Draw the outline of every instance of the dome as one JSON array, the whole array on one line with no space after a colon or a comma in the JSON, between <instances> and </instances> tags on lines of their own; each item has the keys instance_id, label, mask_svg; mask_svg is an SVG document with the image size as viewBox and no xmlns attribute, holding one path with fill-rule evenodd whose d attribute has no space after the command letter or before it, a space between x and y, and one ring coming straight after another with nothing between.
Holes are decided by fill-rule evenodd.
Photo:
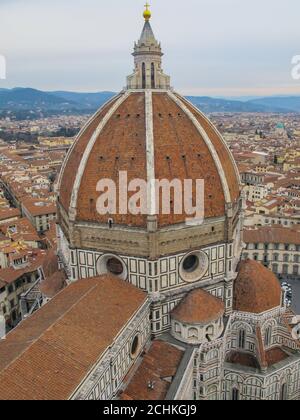
<instances>
[{"instance_id":1,"label":"dome","mask_svg":"<svg viewBox=\"0 0 300 420\"><path fill-rule=\"evenodd\" d=\"M184 324L194 325L205 324L210 323L216 321L224 315L225 308L223 302L219 299L207 292L202 289L196 289L188 294L174 310L173 310L171 315L172 319Z\"/></svg>"},{"instance_id":2,"label":"dome","mask_svg":"<svg viewBox=\"0 0 300 420\"><path fill-rule=\"evenodd\" d=\"M238 275L234 285L234 310L242 312L254 313L259 314L280 306L282 293L280 283L275 275L261 264L252 260L245 260L240 263L238 271Z\"/></svg>"},{"instance_id":3,"label":"dome","mask_svg":"<svg viewBox=\"0 0 300 420\"><path fill-rule=\"evenodd\" d=\"M149 20L147 18L140 39L135 45L133 54L135 63L134 73L127 78L127 88L104 105L87 123L80 132L63 165L58 185L59 193L59 207L71 222L103 223L107 224L109 219L113 220L114 225L123 225L127 227L146 228L148 217L155 215L157 228L184 223L191 215L173 210L179 199L174 195L169 198L170 213L166 214L158 204L156 190L150 186L147 197L147 210L138 214L127 211L111 211L100 213L96 207L99 198L98 181L106 179L113 181L116 188L116 196L120 197L120 177L126 172L127 185L134 180L140 179L151 185L152 181L180 181L183 187L185 180L193 181L193 200L196 193L196 180L204 180L204 215L206 219L228 216L228 210L234 208L239 200L240 192L239 173L230 151L222 137L212 123L197 109L183 97L175 93L170 86L170 77L164 74L161 65L162 56L161 45L155 38ZM128 201L138 191L128 192ZM150 12L147 5L145 13ZM229 217L234 217L234 210Z\"/></svg>"},{"instance_id":4,"label":"dome","mask_svg":"<svg viewBox=\"0 0 300 420\"><path fill-rule=\"evenodd\" d=\"M107 223L108 215L99 215L96 210L96 204L99 194L96 190L97 181L104 178L113 179L118 186L120 171L127 171L129 182L137 177L147 181L150 172L153 172L155 179L181 180L188 179L205 179L205 218L211 218L225 216L226 206L237 201L239 197L239 177L232 156L221 136L209 120L181 96L168 92L144 92L126 91L121 93L100 109L90 120L79 134L65 161L61 176L59 201L66 213L73 210L76 221ZM146 215L113 215L114 224L142 227L146 226ZM158 219L158 226L165 226L184 222L188 215L167 215L159 214Z\"/></svg>"}]
</instances>

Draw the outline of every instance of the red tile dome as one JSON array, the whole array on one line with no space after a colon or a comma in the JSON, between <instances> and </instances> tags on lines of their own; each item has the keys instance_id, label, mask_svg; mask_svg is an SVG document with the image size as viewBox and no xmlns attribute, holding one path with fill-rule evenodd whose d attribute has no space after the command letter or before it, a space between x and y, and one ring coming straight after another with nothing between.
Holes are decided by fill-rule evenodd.
<instances>
[{"instance_id":1,"label":"red tile dome","mask_svg":"<svg viewBox=\"0 0 300 420\"><path fill-rule=\"evenodd\" d=\"M224 315L225 309L224 304L222 300L215 297L202 289L196 289L189 293L172 312L171 317L179 322L192 325L201 324L205 324L216 321Z\"/></svg>"},{"instance_id":2,"label":"red tile dome","mask_svg":"<svg viewBox=\"0 0 300 420\"><path fill-rule=\"evenodd\" d=\"M120 171L128 171L128 182L137 178L147 181L149 177L149 171L153 173L155 179L163 180L205 179L205 218L221 217L225 215L226 204L236 203L240 193L239 176L232 156L222 137L207 118L182 97L169 91L139 91L129 90L121 93L100 109L90 120L79 134L65 161L60 178L60 186L59 201L64 210L75 215L75 221L106 223L110 215L101 216L97 213L96 204L99 194L96 190L97 182L101 179L113 179L118 186ZM147 216L140 215L136 216L130 214L124 215L118 214L112 216L115 224L139 227L145 227ZM168 215L159 214L157 225L161 227L184 222L188 215L184 214L178 215L174 214Z\"/></svg>"},{"instance_id":3,"label":"red tile dome","mask_svg":"<svg viewBox=\"0 0 300 420\"><path fill-rule=\"evenodd\" d=\"M251 260L245 260L240 263L238 271L238 275L234 285L234 310L243 312L254 313L262 313L277 307L281 306L281 300L282 292L280 284L276 276L268 269L258 262Z\"/></svg>"}]
</instances>

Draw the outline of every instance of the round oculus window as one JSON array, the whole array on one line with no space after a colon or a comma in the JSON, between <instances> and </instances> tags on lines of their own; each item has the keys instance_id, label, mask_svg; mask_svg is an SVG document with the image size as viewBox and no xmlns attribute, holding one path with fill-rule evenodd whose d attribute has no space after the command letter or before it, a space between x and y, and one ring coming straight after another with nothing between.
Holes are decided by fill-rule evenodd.
<instances>
[{"instance_id":1,"label":"round oculus window","mask_svg":"<svg viewBox=\"0 0 300 420\"><path fill-rule=\"evenodd\" d=\"M106 264L108 272L118 276L123 274L124 268L122 262L118 259L113 257L108 259Z\"/></svg>"},{"instance_id":2,"label":"round oculus window","mask_svg":"<svg viewBox=\"0 0 300 420\"><path fill-rule=\"evenodd\" d=\"M125 264L122 259L114 255L110 254L107 254L100 257L97 262L97 271L98 275L111 274L112 274L121 278L122 279L126 280L127 276L127 268Z\"/></svg>"},{"instance_id":3,"label":"round oculus window","mask_svg":"<svg viewBox=\"0 0 300 420\"><path fill-rule=\"evenodd\" d=\"M130 350L131 356L132 358L136 358L138 355L140 348L140 336L138 335L136 335L132 342L131 347L131 352Z\"/></svg>"},{"instance_id":4,"label":"round oculus window","mask_svg":"<svg viewBox=\"0 0 300 420\"><path fill-rule=\"evenodd\" d=\"M183 268L185 272L191 273L195 271L198 268L199 264L199 260L198 256L193 254L185 258L183 262Z\"/></svg>"},{"instance_id":5,"label":"round oculus window","mask_svg":"<svg viewBox=\"0 0 300 420\"><path fill-rule=\"evenodd\" d=\"M195 282L203 278L206 273L208 269L209 263L208 256L204 252L200 251L196 251L187 255L182 259L179 270L180 276L184 281L189 282Z\"/></svg>"}]
</instances>

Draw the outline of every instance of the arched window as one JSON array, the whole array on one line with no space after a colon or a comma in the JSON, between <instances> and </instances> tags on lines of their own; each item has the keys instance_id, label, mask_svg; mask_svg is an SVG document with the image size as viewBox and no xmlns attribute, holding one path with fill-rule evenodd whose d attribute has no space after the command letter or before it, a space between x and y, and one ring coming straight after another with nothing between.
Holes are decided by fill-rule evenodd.
<instances>
[{"instance_id":1,"label":"arched window","mask_svg":"<svg viewBox=\"0 0 300 420\"><path fill-rule=\"evenodd\" d=\"M153 62L151 65L151 85L152 89L155 89L155 67Z\"/></svg>"},{"instance_id":2,"label":"arched window","mask_svg":"<svg viewBox=\"0 0 300 420\"><path fill-rule=\"evenodd\" d=\"M239 340L238 345L240 349L244 349L246 346L246 334L245 330L240 330L239 333Z\"/></svg>"},{"instance_id":3,"label":"arched window","mask_svg":"<svg viewBox=\"0 0 300 420\"><path fill-rule=\"evenodd\" d=\"M212 326L208 326L206 329L206 338L208 342L211 342L213 340L214 334L214 326L210 325Z\"/></svg>"},{"instance_id":4,"label":"arched window","mask_svg":"<svg viewBox=\"0 0 300 420\"><path fill-rule=\"evenodd\" d=\"M145 63L142 63L142 88L145 89L146 87L146 67Z\"/></svg>"},{"instance_id":5,"label":"arched window","mask_svg":"<svg viewBox=\"0 0 300 420\"><path fill-rule=\"evenodd\" d=\"M270 326L266 329L265 334L265 346L267 347L271 345L272 337L272 327Z\"/></svg>"},{"instance_id":6,"label":"arched window","mask_svg":"<svg viewBox=\"0 0 300 420\"><path fill-rule=\"evenodd\" d=\"M208 395L207 399L210 400L217 400L218 394L218 387L215 385L213 385L208 388Z\"/></svg>"},{"instance_id":7,"label":"arched window","mask_svg":"<svg viewBox=\"0 0 300 420\"><path fill-rule=\"evenodd\" d=\"M233 388L232 391L232 400L234 401L238 401L240 398L240 394L238 389L237 388Z\"/></svg>"},{"instance_id":8,"label":"arched window","mask_svg":"<svg viewBox=\"0 0 300 420\"><path fill-rule=\"evenodd\" d=\"M281 387L280 394L280 400L287 400L287 384L283 384Z\"/></svg>"},{"instance_id":9,"label":"arched window","mask_svg":"<svg viewBox=\"0 0 300 420\"><path fill-rule=\"evenodd\" d=\"M198 329L196 328L189 328L188 333L188 338L193 339L198 339Z\"/></svg>"},{"instance_id":10,"label":"arched window","mask_svg":"<svg viewBox=\"0 0 300 420\"><path fill-rule=\"evenodd\" d=\"M289 272L289 266L285 264L283 266L283 274L288 274Z\"/></svg>"},{"instance_id":11,"label":"arched window","mask_svg":"<svg viewBox=\"0 0 300 420\"><path fill-rule=\"evenodd\" d=\"M175 323L175 333L180 334L181 334L181 326L177 323Z\"/></svg>"},{"instance_id":12,"label":"arched window","mask_svg":"<svg viewBox=\"0 0 300 420\"><path fill-rule=\"evenodd\" d=\"M244 349L245 348L246 334L244 329L241 329L239 332L238 342L238 346L240 349Z\"/></svg>"}]
</instances>

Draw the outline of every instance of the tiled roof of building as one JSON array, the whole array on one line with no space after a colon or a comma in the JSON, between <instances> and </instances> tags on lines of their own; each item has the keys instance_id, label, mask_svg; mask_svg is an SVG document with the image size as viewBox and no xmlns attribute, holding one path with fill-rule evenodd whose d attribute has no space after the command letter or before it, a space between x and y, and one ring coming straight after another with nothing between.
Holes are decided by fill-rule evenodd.
<instances>
[{"instance_id":1,"label":"tiled roof of building","mask_svg":"<svg viewBox=\"0 0 300 420\"><path fill-rule=\"evenodd\" d=\"M49 224L49 230L44 233L44 237L43 238L45 242L46 242L48 247L56 247L57 243L56 222L55 224L55 221L51 221Z\"/></svg>"},{"instance_id":2,"label":"tiled roof of building","mask_svg":"<svg viewBox=\"0 0 300 420\"><path fill-rule=\"evenodd\" d=\"M26 198L28 199L22 201L22 205L33 217L40 216L48 214L55 214L57 209L56 208L56 204L46 199L38 198Z\"/></svg>"},{"instance_id":3,"label":"tiled roof of building","mask_svg":"<svg viewBox=\"0 0 300 420\"><path fill-rule=\"evenodd\" d=\"M243 312L254 313L262 313L280 306L281 302L282 290L279 282L275 275L261 264L253 260L245 260L240 263L238 271L238 276L234 284L234 310Z\"/></svg>"},{"instance_id":4,"label":"tiled roof of building","mask_svg":"<svg viewBox=\"0 0 300 420\"><path fill-rule=\"evenodd\" d=\"M3 221L8 220L12 218L16 218L21 216L21 213L19 209L15 208L3 208L5 209L0 209L0 221Z\"/></svg>"},{"instance_id":5,"label":"tiled roof of building","mask_svg":"<svg viewBox=\"0 0 300 420\"><path fill-rule=\"evenodd\" d=\"M12 283L24 275L36 272L40 268L41 268L44 262L47 255L45 251L35 250L31 250L31 251L27 249L24 255L28 255L28 260L26 264L18 269L11 267L5 268L0 270L0 279L4 284L8 284ZM19 254L16 255L19 257Z\"/></svg>"},{"instance_id":6,"label":"tiled roof of building","mask_svg":"<svg viewBox=\"0 0 300 420\"><path fill-rule=\"evenodd\" d=\"M123 400L164 400L166 396L183 356L184 351L168 343L158 340L152 342L150 349L146 352L140 365L122 394L120 398ZM148 386L151 382L153 385L153 390Z\"/></svg>"},{"instance_id":7,"label":"tiled roof of building","mask_svg":"<svg viewBox=\"0 0 300 420\"><path fill-rule=\"evenodd\" d=\"M15 240L22 238L26 241L39 241L40 239L39 235L38 235L36 230L27 218L21 218L14 221L1 225L0 226L0 231L3 232L6 236L11 238Z\"/></svg>"},{"instance_id":8,"label":"tiled roof of building","mask_svg":"<svg viewBox=\"0 0 300 420\"><path fill-rule=\"evenodd\" d=\"M224 313L225 309L223 301L219 299L207 292L202 289L197 289L188 293L187 295L172 312L171 317L183 323L192 324L203 324L214 321L218 320Z\"/></svg>"},{"instance_id":9,"label":"tiled roof of building","mask_svg":"<svg viewBox=\"0 0 300 420\"><path fill-rule=\"evenodd\" d=\"M280 347L276 347L266 351L266 359L268 366L271 366L284 360L288 358L289 357L287 353L283 351Z\"/></svg>"},{"instance_id":10,"label":"tiled roof of building","mask_svg":"<svg viewBox=\"0 0 300 420\"><path fill-rule=\"evenodd\" d=\"M273 227L261 227L257 229L244 229L244 235L243 239L245 243L252 243L256 244L260 243L271 244L291 244L300 245L300 237L299 233L294 229L289 228L277 227L271 226Z\"/></svg>"},{"instance_id":11,"label":"tiled roof of building","mask_svg":"<svg viewBox=\"0 0 300 420\"><path fill-rule=\"evenodd\" d=\"M72 284L56 295L51 301L20 324L0 343L0 399L45 400L66 400L70 397L97 361L140 307L144 304L147 298L145 293L131 285L113 276L108 275L82 280Z\"/></svg>"},{"instance_id":12,"label":"tiled roof of building","mask_svg":"<svg viewBox=\"0 0 300 420\"><path fill-rule=\"evenodd\" d=\"M64 272L65 271L57 271L44 280L39 284L39 288L43 295L47 298L52 298L58 293L65 287L66 287L66 276Z\"/></svg>"},{"instance_id":13,"label":"tiled roof of building","mask_svg":"<svg viewBox=\"0 0 300 420\"><path fill-rule=\"evenodd\" d=\"M47 257L44 261L43 266L43 271L45 278L52 276L52 275L58 271L58 259L57 254L55 248L52 248L47 251Z\"/></svg>"},{"instance_id":14,"label":"tiled roof of building","mask_svg":"<svg viewBox=\"0 0 300 420\"><path fill-rule=\"evenodd\" d=\"M259 368L259 364L254 355L251 355L247 353L237 352L232 352L226 357L226 362L239 365L257 369Z\"/></svg>"},{"instance_id":15,"label":"tiled roof of building","mask_svg":"<svg viewBox=\"0 0 300 420\"><path fill-rule=\"evenodd\" d=\"M251 355L247 353L239 352L232 352L226 357L226 362L239 365L253 368L257 369L270 367L288 358L289 356L285 351L278 347L276 347L266 351L263 349L263 364L261 364L254 355Z\"/></svg>"}]
</instances>

